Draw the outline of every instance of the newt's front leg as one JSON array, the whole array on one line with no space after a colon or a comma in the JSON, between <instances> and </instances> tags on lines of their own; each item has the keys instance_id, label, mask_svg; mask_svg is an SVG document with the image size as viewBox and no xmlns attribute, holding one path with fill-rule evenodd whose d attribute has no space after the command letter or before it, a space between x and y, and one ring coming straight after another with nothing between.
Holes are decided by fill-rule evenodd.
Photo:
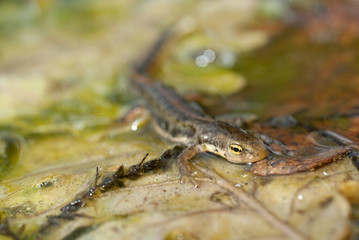
<instances>
[{"instance_id":1,"label":"newt's front leg","mask_svg":"<svg viewBox=\"0 0 359 240\"><path fill-rule=\"evenodd\" d=\"M261 176L280 175L284 175L293 174L299 172L309 171L321 166L322 165L331 162L336 159L340 158L342 155L347 153L351 151L351 147L347 146L342 147L335 147L324 149L307 149L309 150L314 150L317 152L314 152L309 155L304 155L296 154L289 156L281 156L277 158L273 159L266 159L259 161L255 163L251 166L250 171L255 174Z\"/></svg>"},{"instance_id":2,"label":"newt's front leg","mask_svg":"<svg viewBox=\"0 0 359 240\"><path fill-rule=\"evenodd\" d=\"M196 187L198 187L198 185L194 179L193 178L193 172L190 166L189 160L199 153L203 152L204 151L201 145L193 145L189 147L183 150L183 151L177 158L177 163L181 177L180 182L184 184L184 178L186 178Z\"/></svg>"}]
</instances>

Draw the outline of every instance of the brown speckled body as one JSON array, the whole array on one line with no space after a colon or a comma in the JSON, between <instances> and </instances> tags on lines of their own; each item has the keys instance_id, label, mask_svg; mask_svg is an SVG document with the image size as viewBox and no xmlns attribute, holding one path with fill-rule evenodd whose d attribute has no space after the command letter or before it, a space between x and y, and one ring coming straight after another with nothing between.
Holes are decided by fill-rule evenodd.
<instances>
[{"instance_id":1,"label":"brown speckled body","mask_svg":"<svg viewBox=\"0 0 359 240\"><path fill-rule=\"evenodd\" d=\"M251 134L231 124L214 120L202 110L187 101L173 90L152 79L147 75L149 71L167 40L170 38L172 33L168 31L157 42L149 53L130 75L130 82L131 86L138 94L153 117L155 128L158 133L170 140L179 143L184 144L188 147L177 157L177 163L182 177L185 176L196 186L195 182L192 178L192 171L189 165L188 161L200 152L210 152L223 157L232 162L236 163L255 162L261 160L266 157L268 153L264 144L255 134Z\"/></svg>"},{"instance_id":2,"label":"brown speckled body","mask_svg":"<svg viewBox=\"0 0 359 240\"><path fill-rule=\"evenodd\" d=\"M131 77L131 84L141 97L153 117L157 132L171 141L181 143L189 146L196 145L200 146L202 151L212 152L225 158L232 162L238 163L259 161L267 156L267 151L262 141L254 134L250 134L234 125L229 123L214 120L202 110L194 106L170 88L152 80L144 74L134 72ZM229 150L230 143L237 143L242 147L243 151L239 156L233 156Z\"/></svg>"}]
</instances>

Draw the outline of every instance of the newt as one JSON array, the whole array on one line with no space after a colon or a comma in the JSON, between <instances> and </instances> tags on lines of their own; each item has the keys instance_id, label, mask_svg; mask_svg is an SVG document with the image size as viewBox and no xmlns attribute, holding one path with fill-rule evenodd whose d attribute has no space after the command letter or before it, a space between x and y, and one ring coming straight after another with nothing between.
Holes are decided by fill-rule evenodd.
<instances>
[{"instance_id":1,"label":"newt","mask_svg":"<svg viewBox=\"0 0 359 240\"><path fill-rule=\"evenodd\" d=\"M173 142L185 145L187 147L176 158L177 163L181 176L181 183L183 183L184 178L188 178L193 185L197 186L193 178L193 173L189 161L199 153L208 152L222 157L233 163L248 163L260 161L269 155L265 145L258 134L248 132L230 123L215 120L203 111L189 102L175 91L171 88L157 81L150 77L150 68L172 33L168 32L157 41L144 59L130 72L129 81L131 87L143 101L146 108L152 116L155 131L160 135Z\"/></svg>"}]
</instances>

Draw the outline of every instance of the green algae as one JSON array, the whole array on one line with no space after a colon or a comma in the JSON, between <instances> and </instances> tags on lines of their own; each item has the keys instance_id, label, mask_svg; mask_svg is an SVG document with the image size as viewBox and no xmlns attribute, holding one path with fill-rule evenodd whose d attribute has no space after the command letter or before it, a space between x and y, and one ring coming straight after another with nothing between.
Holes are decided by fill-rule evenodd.
<instances>
[{"instance_id":1,"label":"green algae","mask_svg":"<svg viewBox=\"0 0 359 240\"><path fill-rule=\"evenodd\" d=\"M16 165L21 158L22 155L24 150L24 139L23 139L18 135L12 134L8 132L1 132L0 130L0 179Z\"/></svg>"},{"instance_id":2,"label":"green algae","mask_svg":"<svg viewBox=\"0 0 359 240\"><path fill-rule=\"evenodd\" d=\"M212 236L227 236L264 237L266 233L276 237L280 235L244 204L239 206L239 215L213 197L224 192L204 178L201 190L178 183L179 176L176 166L165 173L154 173L127 184L128 189L116 189L95 198L78 212L88 217L80 217L73 220L63 219L55 226L50 226L42 236L39 231L47 222L47 216L59 214L61 208L88 190L94 184L97 166L101 177L122 165L128 167L138 163L146 153L150 153L149 159L158 157L172 145L157 136L146 120L140 120L134 129L132 124L121 126L116 124L116 119L137 100L126 86L126 75L135 59L141 59L145 51L152 43L149 36L158 35L160 29L153 30L152 24L164 27L181 16L195 13L192 7L195 3L174 4L165 9L179 10L174 14L160 11L163 6L158 7L150 1L116 3L112 1L52 1L40 0L36 2L14 1L2 1L0 9L0 30L4 37L0 39L1 60L0 71L2 93L13 93L0 96L2 111L17 110L0 117L0 181L0 210L9 218L14 229L26 225L25 238L85 238L89 235L98 236L141 236L141 227L154 238L166 237L171 238L180 234L188 237L206 234L207 225L193 232L191 223L211 222L211 229L217 229ZM160 64L157 77L182 92L201 92L223 96L245 96L247 101L260 103L261 109L249 109L265 118L273 114L269 108L271 103L282 103L287 100L284 92L290 92L297 81L306 77L303 70L322 66L318 62L325 61L327 51L335 53L341 50L334 45L310 44L311 53L304 53L309 43L287 38L294 32L288 31L270 44L264 46L268 38L264 31L258 31L254 34L239 30L242 22L227 18L226 23L233 22L235 27L228 36L218 40L214 34L207 34L216 29L200 26L198 31L182 39L172 47L173 53ZM272 179L262 186L257 178L245 172L241 166L230 164L218 158L205 155L195 161L202 166L209 166L241 187L258 196L280 214L294 222L301 218L305 219L299 223L305 230L307 219L303 216L292 219L280 210L293 207L290 198L306 184L300 181L314 177L309 173L307 178L299 176L288 177L283 185L283 179ZM198 68L194 63L194 57L208 47L219 53L229 51L237 57L236 66L224 66L217 62L212 63L206 68ZM197 8L206 10L201 24L205 25L207 20L218 27L218 20L207 17L216 15L214 10L221 7L220 2L213 7L203 3ZM338 196L328 206L339 206L343 210L335 216L337 221L345 223L347 219L347 203ZM345 163L340 166L343 171L352 172L351 165ZM317 63L302 60L319 57ZM285 196L286 203L278 200L281 194ZM343 129L347 126L344 119L339 124ZM174 227L178 222L183 226L183 230ZM156 219L147 212L155 212ZM254 11L250 7L243 12ZM275 191L283 187L283 192ZM292 189L289 195L286 188ZM30 96L23 99L21 95Z\"/></svg>"}]
</instances>

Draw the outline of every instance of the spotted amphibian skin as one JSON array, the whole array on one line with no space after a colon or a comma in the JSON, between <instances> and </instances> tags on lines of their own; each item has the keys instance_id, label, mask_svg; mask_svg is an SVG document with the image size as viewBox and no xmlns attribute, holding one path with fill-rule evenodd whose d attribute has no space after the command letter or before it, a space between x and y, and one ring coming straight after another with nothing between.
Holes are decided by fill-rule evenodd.
<instances>
[{"instance_id":1,"label":"spotted amphibian skin","mask_svg":"<svg viewBox=\"0 0 359 240\"><path fill-rule=\"evenodd\" d=\"M188 177L193 182L191 175L192 172L188 162L192 158L199 153L204 152L210 152L220 156L234 163L242 163L255 162L264 159L268 154L264 143L255 134L249 133L236 126L229 123L214 120L202 110L195 107L172 89L150 78L148 72L152 64L151 61L156 59L158 54L171 33L166 33L154 46L150 52L138 66L134 69L130 75L130 85L137 93L152 116L155 128L158 133L171 141L188 146L177 158L177 162L182 176Z\"/></svg>"}]
</instances>

